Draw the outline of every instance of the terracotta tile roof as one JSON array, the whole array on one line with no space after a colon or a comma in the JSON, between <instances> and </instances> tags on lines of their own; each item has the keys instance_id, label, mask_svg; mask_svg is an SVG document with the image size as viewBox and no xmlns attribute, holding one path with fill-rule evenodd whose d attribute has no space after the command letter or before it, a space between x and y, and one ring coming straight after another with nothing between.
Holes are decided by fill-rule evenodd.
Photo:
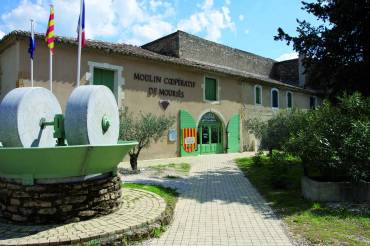
<instances>
[{"instance_id":1,"label":"terracotta tile roof","mask_svg":"<svg viewBox=\"0 0 370 246\"><path fill-rule=\"evenodd\" d=\"M262 82L266 82L272 85L286 87L293 90L316 94L317 92L315 91L292 85L287 84L270 78L266 76L261 75L231 68L208 63L208 64L185 59L162 55L142 48L137 46L120 43L115 43L93 40L87 40L86 44L86 48L88 48L102 51L107 54L111 53L115 53L127 56L135 57L177 65L204 71L218 73L230 76L238 77L240 79L254 79ZM0 41L0 51L6 48L7 44L20 39L24 39L30 36L30 32L22 31L12 31L3 37ZM77 45L76 38L72 38L60 36L56 36L55 41L57 43L61 43L73 45ZM35 37L42 40L45 38L44 34L35 33Z\"/></svg>"}]
</instances>

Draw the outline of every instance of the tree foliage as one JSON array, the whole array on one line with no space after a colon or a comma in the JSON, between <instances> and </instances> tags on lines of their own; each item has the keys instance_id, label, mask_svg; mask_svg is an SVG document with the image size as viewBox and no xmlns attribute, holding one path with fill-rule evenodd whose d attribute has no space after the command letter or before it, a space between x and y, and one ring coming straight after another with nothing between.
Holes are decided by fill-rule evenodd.
<instances>
[{"instance_id":1,"label":"tree foliage","mask_svg":"<svg viewBox=\"0 0 370 246\"><path fill-rule=\"evenodd\" d=\"M151 113L145 113L147 114L140 113L140 116L135 117L132 112L129 112L127 107L120 111L120 139L129 140L133 140L138 141L138 145L131 149L129 153L130 157L130 163L133 170L137 170L137 163L138 157L142 149L149 147L151 143L159 140L165 133L175 122L175 117L163 115L157 116Z\"/></svg>"},{"instance_id":2,"label":"tree foliage","mask_svg":"<svg viewBox=\"0 0 370 246\"><path fill-rule=\"evenodd\" d=\"M279 28L274 40L279 40L286 41L288 45L293 44L293 49L303 56L303 64L306 69L307 79L307 83L310 87L323 89L326 94L330 99L334 99L344 91L351 93L355 91L361 91L365 96L369 96L370 80L368 74L370 67L370 1L366 0L316 0L314 3L302 2L303 6L302 9L315 16L321 24L315 26L304 20L297 20L298 25L297 29L298 35L294 37L288 34Z\"/></svg>"},{"instance_id":3,"label":"tree foliage","mask_svg":"<svg viewBox=\"0 0 370 246\"><path fill-rule=\"evenodd\" d=\"M245 125L248 130L256 135L257 138L261 139L261 148L268 149L272 154L272 150L283 151L294 156L299 157L302 161L305 174L310 177L327 181L349 181L358 182L362 180L370 181L370 97L366 98L357 93L352 94L354 95L349 96L345 94L337 99L337 103L335 106L327 100L317 110L301 111L282 111L266 122L255 119L248 120Z\"/></svg>"},{"instance_id":4,"label":"tree foliage","mask_svg":"<svg viewBox=\"0 0 370 246\"><path fill-rule=\"evenodd\" d=\"M273 149L278 150L282 150L284 144L289 138L292 133L298 131L305 123L304 112L297 109L292 110L283 110L273 117L267 121L264 121L258 118L253 118L247 119L244 125L249 132L255 135L255 137L261 141L260 148L269 150L271 155Z\"/></svg>"},{"instance_id":5,"label":"tree foliage","mask_svg":"<svg viewBox=\"0 0 370 246\"><path fill-rule=\"evenodd\" d=\"M350 180L356 182L363 180L370 181L370 96L367 99L356 93L351 96L347 96L339 97L337 106L335 107L327 101L317 110L310 111L306 114L307 122L299 131L293 134L285 144L284 148L287 152L300 157L303 162L306 175L330 181L346 181Z\"/></svg>"}]
</instances>

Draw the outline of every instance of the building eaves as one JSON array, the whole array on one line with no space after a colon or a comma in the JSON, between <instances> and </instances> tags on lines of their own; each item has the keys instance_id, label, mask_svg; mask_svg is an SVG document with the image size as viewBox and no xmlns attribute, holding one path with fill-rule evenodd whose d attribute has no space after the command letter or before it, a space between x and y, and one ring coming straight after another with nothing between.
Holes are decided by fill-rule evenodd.
<instances>
[{"instance_id":1,"label":"building eaves","mask_svg":"<svg viewBox=\"0 0 370 246\"><path fill-rule=\"evenodd\" d=\"M159 62L177 65L199 70L227 75L236 77L242 80L251 79L258 80L262 82L266 82L272 85L286 87L293 90L316 94L316 91L311 90L300 87L287 84L270 78L266 76L264 76L226 67L219 66L219 65L193 61L181 58L172 57L163 55L147 50L137 46L125 44L121 44L94 40L87 40L86 44L86 48L91 49L98 50L108 54L113 53L121 54L121 55L146 59ZM12 31L0 40L0 52L8 45L14 41L30 37L30 32L22 31ZM55 36L55 42L77 46L77 42L75 38L71 38L59 36ZM44 34L35 33L35 38L39 40L44 40L45 36Z\"/></svg>"}]
</instances>

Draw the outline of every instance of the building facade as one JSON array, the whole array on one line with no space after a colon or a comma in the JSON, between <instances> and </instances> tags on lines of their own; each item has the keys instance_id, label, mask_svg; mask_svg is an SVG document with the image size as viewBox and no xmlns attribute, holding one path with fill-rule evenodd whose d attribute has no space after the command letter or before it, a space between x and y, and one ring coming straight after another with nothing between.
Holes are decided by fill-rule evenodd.
<instances>
[{"instance_id":1,"label":"building facade","mask_svg":"<svg viewBox=\"0 0 370 246\"><path fill-rule=\"evenodd\" d=\"M141 159L197 155L215 153L236 152L256 149L257 140L250 135L243 125L244 119L257 117L267 120L281 109L294 108L308 109L315 106L317 102L315 91L304 88L304 80L298 59L283 62L279 62L202 39L181 31L174 33L140 47L123 44L118 44L96 41L88 41L82 52L81 75L81 84L102 84L110 88L114 94L120 108L126 107L136 115L149 112L159 115L171 115L176 117L176 122L164 137L141 153ZM3 38L0 42L0 101L7 92L17 87L30 86L30 60L27 52L29 32L14 31ZM77 40L57 36L55 53L53 61L53 91L64 109L69 96L76 85L77 61ZM49 87L49 51L41 35L36 35L37 45L34 62L34 74L35 86Z\"/></svg>"}]
</instances>

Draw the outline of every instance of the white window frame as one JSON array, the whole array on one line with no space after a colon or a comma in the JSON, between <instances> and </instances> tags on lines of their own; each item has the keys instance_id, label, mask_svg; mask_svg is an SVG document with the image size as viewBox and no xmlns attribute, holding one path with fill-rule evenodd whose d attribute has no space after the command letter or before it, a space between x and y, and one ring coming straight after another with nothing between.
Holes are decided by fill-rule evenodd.
<instances>
[{"instance_id":1,"label":"white window frame","mask_svg":"<svg viewBox=\"0 0 370 246\"><path fill-rule=\"evenodd\" d=\"M286 91L286 108L290 109L293 108L294 102L293 95L294 95L292 91ZM288 96L289 92L291 95L291 100L292 104L291 107L288 107Z\"/></svg>"},{"instance_id":2,"label":"white window frame","mask_svg":"<svg viewBox=\"0 0 370 246\"><path fill-rule=\"evenodd\" d=\"M274 109L279 109L280 104L279 99L279 90L276 88L272 88L271 91L270 96L271 104L271 108ZM276 91L277 93L277 103L278 103L277 107L274 107L273 104L273 91Z\"/></svg>"},{"instance_id":3,"label":"white window frame","mask_svg":"<svg viewBox=\"0 0 370 246\"><path fill-rule=\"evenodd\" d=\"M98 68L103 69L110 70L114 71L114 93L113 93L117 101L118 106L120 109L122 101L124 98L123 85L124 87L125 83L123 76L123 67L106 63L101 63L90 61L88 61L89 71L90 74L89 79L89 84L93 86L94 76L94 68Z\"/></svg>"},{"instance_id":4,"label":"white window frame","mask_svg":"<svg viewBox=\"0 0 370 246\"><path fill-rule=\"evenodd\" d=\"M255 85L254 88L254 104L257 106L262 106L263 104L263 99L262 97L263 93L263 89L261 85ZM260 88L260 103L258 104L256 100L257 99L256 95L257 97L256 92L256 88Z\"/></svg>"},{"instance_id":5,"label":"white window frame","mask_svg":"<svg viewBox=\"0 0 370 246\"><path fill-rule=\"evenodd\" d=\"M205 75L203 78L202 88L203 92L203 101L212 104L220 104L220 93L221 89L219 81L219 79L211 75ZM205 96L206 82L205 83L207 77L208 78L216 80L216 85L217 89L216 95L216 99L215 101L207 100Z\"/></svg>"}]
</instances>

